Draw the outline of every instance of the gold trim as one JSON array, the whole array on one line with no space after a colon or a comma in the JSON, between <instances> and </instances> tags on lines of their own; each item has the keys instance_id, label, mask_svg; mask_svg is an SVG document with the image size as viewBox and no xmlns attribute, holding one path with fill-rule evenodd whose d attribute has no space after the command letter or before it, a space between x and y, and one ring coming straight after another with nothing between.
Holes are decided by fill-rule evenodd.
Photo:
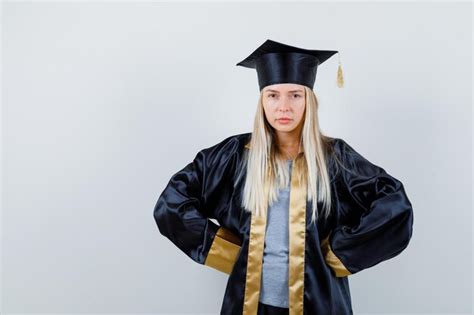
<instances>
[{"instance_id":1,"label":"gold trim","mask_svg":"<svg viewBox=\"0 0 474 315\"><path fill-rule=\"evenodd\" d=\"M341 261L335 254L332 250L330 245L329 242L329 236L328 236L321 242L321 246L324 257L326 262L329 266L335 273L336 277L345 277L352 274L344 265Z\"/></svg>"},{"instance_id":2,"label":"gold trim","mask_svg":"<svg viewBox=\"0 0 474 315\"><path fill-rule=\"evenodd\" d=\"M251 220L249 244L247 262L246 280L245 287L243 311L243 315L253 315L257 314L259 300L261 280L261 273L263 261L263 254L265 238L267 218L267 208L264 208L260 217L251 213ZM265 198L267 200L268 192L268 182L265 182L264 186Z\"/></svg>"},{"instance_id":3,"label":"gold trim","mask_svg":"<svg viewBox=\"0 0 474 315\"><path fill-rule=\"evenodd\" d=\"M263 216L259 217L252 215L250 231L249 248L247 267L245 290L243 310L243 315L257 314L260 291L262 262L265 236L266 218L266 210Z\"/></svg>"},{"instance_id":4,"label":"gold trim","mask_svg":"<svg viewBox=\"0 0 474 315\"><path fill-rule=\"evenodd\" d=\"M306 183L299 181L306 176L300 177L304 164L304 158L300 154L294 161L294 165L291 172L291 181L289 213L289 315L298 315L303 314L304 291L305 247L306 217L306 207L307 191ZM243 315L253 315L257 314L260 291L261 279L261 275L267 218L267 208L265 208L261 217L251 214L251 220L249 246L248 251L244 301L243 310ZM265 197L268 201L268 181L265 184ZM250 147L250 143L246 143L246 148Z\"/></svg>"},{"instance_id":5,"label":"gold trim","mask_svg":"<svg viewBox=\"0 0 474 315\"><path fill-rule=\"evenodd\" d=\"M300 175L303 169L302 164L304 160L300 158L295 160L292 168L290 196L289 223L289 315L303 314L304 290L305 246L306 216L306 198L307 190L304 182L299 181Z\"/></svg>"},{"instance_id":6,"label":"gold trim","mask_svg":"<svg viewBox=\"0 0 474 315\"><path fill-rule=\"evenodd\" d=\"M224 227L221 226L217 231L207 256L204 264L210 267L218 270L225 273L230 274L232 270L236 260L241 248L241 242L239 238L234 234Z\"/></svg>"}]
</instances>

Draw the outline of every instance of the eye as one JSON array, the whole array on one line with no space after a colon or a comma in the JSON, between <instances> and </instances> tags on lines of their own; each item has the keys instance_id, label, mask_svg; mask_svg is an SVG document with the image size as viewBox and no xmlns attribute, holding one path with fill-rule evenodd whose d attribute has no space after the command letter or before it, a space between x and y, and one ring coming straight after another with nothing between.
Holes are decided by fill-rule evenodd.
<instances>
[{"instance_id":1,"label":"eye","mask_svg":"<svg viewBox=\"0 0 474 315\"><path fill-rule=\"evenodd\" d=\"M268 97L272 97L276 94L273 93L271 94L269 94Z\"/></svg>"},{"instance_id":2,"label":"eye","mask_svg":"<svg viewBox=\"0 0 474 315\"><path fill-rule=\"evenodd\" d=\"M293 95L297 98L301 97L301 95L297 94Z\"/></svg>"}]
</instances>

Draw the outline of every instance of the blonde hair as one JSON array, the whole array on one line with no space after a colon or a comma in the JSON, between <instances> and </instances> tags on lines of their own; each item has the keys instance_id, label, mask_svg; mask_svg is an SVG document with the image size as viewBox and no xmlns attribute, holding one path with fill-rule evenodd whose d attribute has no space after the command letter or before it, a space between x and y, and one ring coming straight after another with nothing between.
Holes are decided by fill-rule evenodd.
<instances>
[{"instance_id":1,"label":"blonde hair","mask_svg":"<svg viewBox=\"0 0 474 315\"><path fill-rule=\"evenodd\" d=\"M273 128L266 119L262 102L263 94L261 91L258 103L249 150L244 150L243 163L239 179L244 171L246 175L242 196L242 205L245 210L257 215L262 215L262 211L276 200L278 189L283 187L288 183L290 175L286 160L282 158L277 146L275 133ZM331 188L327 160L330 138L320 132L318 118L318 100L312 89L305 86L305 97L306 103L303 126L301 133L300 145L304 147L304 155L293 160L294 163L300 163L296 169L303 170L299 172L294 172L292 176L297 176L302 182L307 184L307 200L313 200L311 222L318 220L318 202L322 203L325 218L329 217L331 208Z\"/></svg>"}]
</instances>

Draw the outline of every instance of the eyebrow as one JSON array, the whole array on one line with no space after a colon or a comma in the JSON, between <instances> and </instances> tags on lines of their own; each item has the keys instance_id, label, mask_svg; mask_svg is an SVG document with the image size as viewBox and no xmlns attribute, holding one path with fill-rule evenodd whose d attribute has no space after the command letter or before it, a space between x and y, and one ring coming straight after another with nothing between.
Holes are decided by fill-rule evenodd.
<instances>
[{"instance_id":1,"label":"eyebrow","mask_svg":"<svg viewBox=\"0 0 474 315\"><path fill-rule=\"evenodd\" d=\"M301 92L302 94L303 90L292 90L287 92L292 93L294 93ZM269 89L264 92L274 92L279 93L279 91L270 89Z\"/></svg>"}]
</instances>

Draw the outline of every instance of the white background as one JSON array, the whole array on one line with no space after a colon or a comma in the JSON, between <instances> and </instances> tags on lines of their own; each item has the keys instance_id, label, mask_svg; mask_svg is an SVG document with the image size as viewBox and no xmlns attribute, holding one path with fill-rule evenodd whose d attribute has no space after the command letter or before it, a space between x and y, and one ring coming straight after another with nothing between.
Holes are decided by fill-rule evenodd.
<instances>
[{"instance_id":1,"label":"white background","mask_svg":"<svg viewBox=\"0 0 474 315\"><path fill-rule=\"evenodd\" d=\"M256 70L234 66L268 38L308 49L340 50L346 85L343 89L336 88L337 54L319 67L314 90L319 97L321 130L329 135L343 138L369 160L381 166L403 182L414 209L414 231L410 245L399 256L349 277L354 313L470 313L472 309L472 28L472 4L435 2L369 3L182 3L82 2L75 3L3 2L2 11L2 313L167 313L178 312L218 314L228 275L194 262L158 232L152 213L156 200L172 174L189 163L198 151L236 133L250 132L258 98Z\"/></svg>"}]
</instances>

